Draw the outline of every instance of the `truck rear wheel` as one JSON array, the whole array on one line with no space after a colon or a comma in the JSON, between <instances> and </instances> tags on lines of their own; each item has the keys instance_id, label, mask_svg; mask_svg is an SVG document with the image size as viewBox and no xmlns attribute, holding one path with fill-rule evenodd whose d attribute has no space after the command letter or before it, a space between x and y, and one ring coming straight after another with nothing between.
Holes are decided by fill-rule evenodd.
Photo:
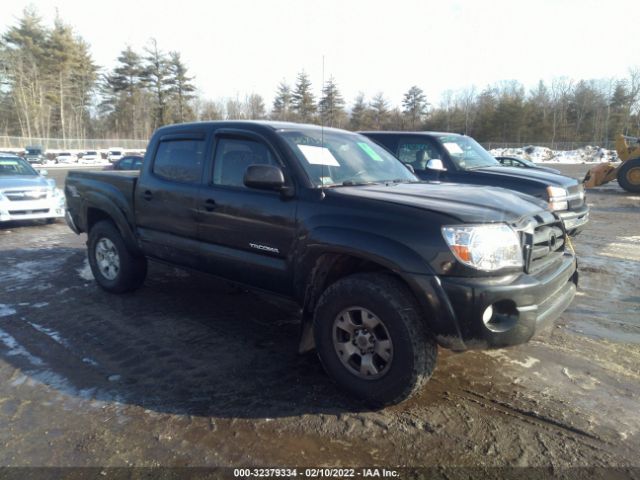
<instances>
[{"instance_id":1,"label":"truck rear wheel","mask_svg":"<svg viewBox=\"0 0 640 480\"><path fill-rule=\"evenodd\" d=\"M319 299L314 316L314 333L317 352L326 371L339 386L352 395L372 405L379 406L396 403L408 398L420 389L430 378L436 364L437 346L433 336L429 334L419 312L419 307L407 287L394 277L384 274L356 274L340 280L328 287Z\"/></svg>"},{"instance_id":2,"label":"truck rear wheel","mask_svg":"<svg viewBox=\"0 0 640 480\"><path fill-rule=\"evenodd\" d=\"M146 258L134 255L128 250L117 227L110 221L104 220L96 223L91 229L88 238L88 259L94 277L101 288L113 293L122 293L134 290L141 286L146 276L147 268Z\"/></svg>"},{"instance_id":3,"label":"truck rear wheel","mask_svg":"<svg viewBox=\"0 0 640 480\"><path fill-rule=\"evenodd\" d=\"M627 191L633 193L640 193L640 157L635 159L629 160L622 165L619 170L617 175L617 179L620 186Z\"/></svg>"}]
</instances>

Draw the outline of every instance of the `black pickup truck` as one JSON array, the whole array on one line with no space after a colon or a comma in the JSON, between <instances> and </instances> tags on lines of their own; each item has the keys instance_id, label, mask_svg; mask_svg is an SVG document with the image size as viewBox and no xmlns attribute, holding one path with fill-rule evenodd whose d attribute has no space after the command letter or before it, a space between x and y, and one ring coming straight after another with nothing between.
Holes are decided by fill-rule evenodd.
<instances>
[{"instance_id":1,"label":"black pickup truck","mask_svg":"<svg viewBox=\"0 0 640 480\"><path fill-rule=\"evenodd\" d=\"M504 189L423 182L386 150L363 136L345 131L288 123L264 122L208 122L168 126L157 130L150 141L140 173L74 171L66 180L67 222L76 233L88 232L88 258L97 283L108 292L128 292L143 285L148 258L204 271L251 288L263 290L295 300L302 307L301 352L315 347L327 372L345 391L380 406L407 398L428 380L435 366L438 345L458 351L474 348L497 348L527 342L543 324L555 320L574 298L578 269L561 221L540 200Z\"/></svg>"},{"instance_id":2,"label":"black pickup truck","mask_svg":"<svg viewBox=\"0 0 640 480\"><path fill-rule=\"evenodd\" d=\"M360 132L390 151L406 164L411 165L418 177L424 180L439 180L458 183L501 187L528 194L548 202L550 209L556 212L563 221L566 229L571 236L577 235L589 221L589 209L586 203L584 188L581 182L576 179L538 169L527 169L503 166L471 137L450 133L428 132L375 132Z\"/></svg>"}]
</instances>

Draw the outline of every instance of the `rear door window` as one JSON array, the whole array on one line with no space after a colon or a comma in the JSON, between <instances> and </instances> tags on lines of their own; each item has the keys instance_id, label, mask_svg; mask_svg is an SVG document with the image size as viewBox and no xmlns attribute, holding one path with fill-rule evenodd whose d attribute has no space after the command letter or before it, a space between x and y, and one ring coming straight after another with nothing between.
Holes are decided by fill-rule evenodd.
<instances>
[{"instance_id":1,"label":"rear door window","mask_svg":"<svg viewBox=\"0 0 640 480\"><path fill-rule=\"evenodd\" d=\"M154 161L153 168L153 173L162 178L173 181L183 183L196 183L200 181L205 151L205 140L192 140L178 139L161 141L158 147Z\"/></svg>"}]
</instances>

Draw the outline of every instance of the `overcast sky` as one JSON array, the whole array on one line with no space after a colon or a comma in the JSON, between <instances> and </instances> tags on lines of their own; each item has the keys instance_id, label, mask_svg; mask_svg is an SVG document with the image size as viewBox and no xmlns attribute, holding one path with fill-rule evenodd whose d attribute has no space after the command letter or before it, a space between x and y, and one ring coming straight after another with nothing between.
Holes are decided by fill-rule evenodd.
<instances>
[{"instance_id":1,"label":"overcast sky","mask_svg":"<svg viewBox=\"0 0 640 480\"><path fill-rule=\"evenodd\" d=\"M180 51L198 87L208 98L227 97L253 92L263 95L269 104L279 81L284 79L293 84L298 71L304 69L310 75L316 94L320 91L323 54L325 58L325 78L333 74L348 103L361 90L369 97L382 90L393 104L399 104L405 91L412 85L419 85L426 93L430 102L437 103L443 91L475 85L480 88L497 81L515 79L530 87L540 79L549 80L555 77L592 78L625 77L629 67L640 67L640 2L617 0L452 1L402 0L270 0L182 1L112 0L100 1L74 0L13 0L3 2L0 29L15 24L23 9L30 4L36 7L47 23L52 22L56 11L90 44L95 62L110 69L126 43L139 50L154 36L162 49Z\"/></svg>"}]
</instances>

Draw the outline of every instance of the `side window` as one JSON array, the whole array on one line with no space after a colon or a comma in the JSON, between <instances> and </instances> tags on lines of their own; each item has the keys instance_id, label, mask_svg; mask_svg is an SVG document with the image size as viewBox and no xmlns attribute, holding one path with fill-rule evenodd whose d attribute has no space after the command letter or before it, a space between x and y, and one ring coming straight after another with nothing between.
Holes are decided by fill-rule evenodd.
<instances>
[{"instance_id":1,"label":"side window","mask_svg":"<svg viewBox=\"0 0 640 480\"><path fill-rule=\"evenodd\" d=\"M142 160L140 159L135 159L132 166L133 169L140 170L142 165Z\"/></svg>"},{"instance_id":2,"label":"side window","mask_svg":"<svg viewBox=\"0 0 640 480\"><path fill-rule=\"evenodd\" d=\"M162 141L158 147L153 166L153 172L158 176L173 181L184 183L192 183L199 182L202 168L205 148L205 141L201 140L170 140L166 141Z\"/></svg>"},{"instance_id":3,"label":"side window","mask_svg":"<svg viewBox=\"0 0 640 480\"><path fill-rule=\"evenodd\" d=\"M123 170L127 170L131 169L132 161L132 159L128 158L124 158L119 164L119 168Z\"/></svg>"},{"instance_id":4,"label":"side window","mask_svg":"<svg viewBox=\"0 0 640 480\"><path fill-rule=\"evenodd\" d=\"M217 143L214 161L213 182L215 185L219 185L239 187L244 187L243 181L245 172L250 165L259 164L267 164L278 165L268 147L263 143L247 139L225 138L220 138Z\"/></svg>"},{"instance_id":5,"label":"side window","mask_svg":"<svg viewBox=\"0 0 640 480\"><path fill-rule=\"evenodd\" d=\"M398 158L404 163L412 165L415 170L422 170L426 169L427 162L431 159L436 159L441 157L436 147L432 143L427 140L404 140L400 139L398 147Z\"/></svg>"}]
</instances>

